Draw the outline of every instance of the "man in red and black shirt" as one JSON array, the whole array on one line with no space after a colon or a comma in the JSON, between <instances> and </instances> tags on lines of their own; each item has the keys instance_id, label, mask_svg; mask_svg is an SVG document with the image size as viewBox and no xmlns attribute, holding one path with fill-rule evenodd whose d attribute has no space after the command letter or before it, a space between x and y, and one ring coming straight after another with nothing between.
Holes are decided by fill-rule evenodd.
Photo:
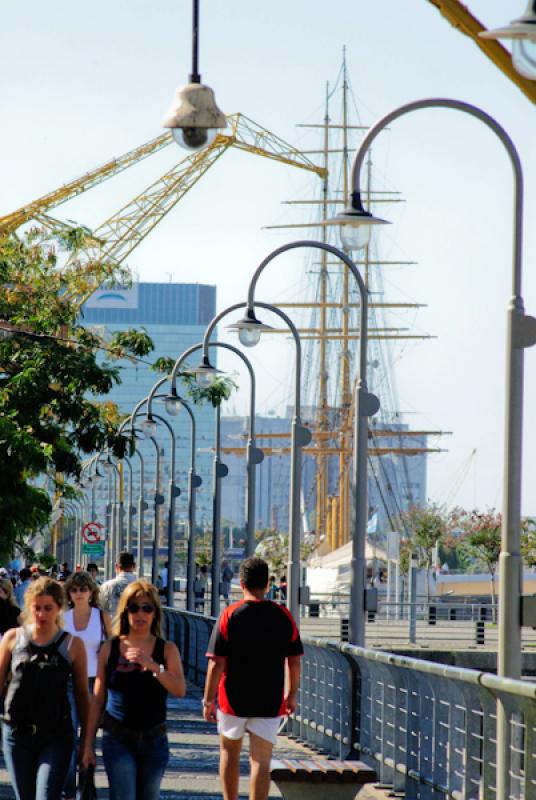
<instances>
[{"instance_id":1,"label":"man in red and black shirt","mask_svg":"<svg viewBox=\"0 0 536 800\"><path fill-rule=\"evenodd\" d=\"M209 662L203 704L204 719L217 722L221 745L220 768L224 800L238 800L239 763L242 740L246 731L250 734L251 797L260 800L268 797L270 781L270 760L281 717L293 713L296 708L303 648L294 619L286 608L264 598L269 580L268 564L259 558L253 557L245 560L240 566L240 584L244 595L242 600L231 605L222 612L213 630L208 647ZM285 694L285 665L287 669L287 690ZM216 712L215 696L217 691L218 707Z\"/></svg>"}]
</instances>

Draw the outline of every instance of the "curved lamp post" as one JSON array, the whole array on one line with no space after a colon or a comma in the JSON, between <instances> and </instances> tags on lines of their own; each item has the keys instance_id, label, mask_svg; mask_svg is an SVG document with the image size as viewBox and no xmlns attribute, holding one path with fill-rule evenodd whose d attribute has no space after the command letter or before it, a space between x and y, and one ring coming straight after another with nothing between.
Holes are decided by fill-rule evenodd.
<instances>
[{"instance_id":1,"label":"curved lamp post","mask_svg":"<svg viewBox=\"0 0 536 800\"><path fill-rule=\"evenodd\" d=\"M430 108L447 108L463 112L480 120L495 133L505 148L512 165L514 177L514 205L512 293L508 308L505 430L502 541L500 557L498 675L520 679L522 666L521 647L521 571L520 538L522 459L523 388L524 376L524 349L536 344L536 318L525 315L522 294L523 173L519 156L511 138L495 119L479 108L464 102L448 98L429 98L403 105L386 115L370 129L355 155L352 167L352 205L334 218L333 222L340 225L365 225L375 219L362 207L360 195L360 174L366 153L375 138L386 126L399 117L413 111ZM498 706L498 750L497 767L499 800L507 797L507 721L501 704Z\"/></svg>"},{"instance_id":2,"label":"curved lamp post","mask_svg":"<svg viewBox=\"0 0 536 800\"><path fill-rule=\"evenodd\" d=\"M107 569L108 578L112 578L115 563L117 558L119 542L122 540L122 500L120 494L120 490L121 474L119 469L112 459L108 452L106 460L101 462L106 472L113 474L113 489L114 502L110 501L110 516L111 522L110 539L110 543L106 551L109 555Z\"/></svg>"},{"instance_id":3,"label":"curved lamp post","mask_svg":"<svg viewBox=\"0 0 536 800\"><path fill-rule=\"evenodd\" d=\"M264 325L255 317L254 306L267 309L281 318L289 328L293 337L296 351L294 413L291 428L290 480L289 497L289 543L288 580L288 596L287 601L290 611L298 622L299 618L299 601L301 520L300 515L301 485L302 466L301 449L311 441L311 432L301 424L301 370L302 356L300 336L292 320L275 305L256 301L251 306L249 302L240 304L236 307L246 307L246 317L228 328L239 331L240 341L246 346L253 346L259 342L261 332L271 330L270 326Z\"/></svg>"},{"instance_id":4,"label":"curved lamp post","mask_svg":"<svg viewBox=\"0 0 536 800\"><path fill-rule=\"evenodd\" d=\"M157 425L155 420L163 424L167 429L170 435L171 450L170 471L170 478L168 486L168 515L167 522L169 571L168 572L168 584L173 582L174 571L174 527L176 499L180 494L180 489L175 485L176 467L176 437L172 427L166 419L160 415L153 413L149 414L147 410L145 419L142 423L142 430L155 442L153 435L156 431ZM157 445L157 488L154 501L154 525L152 563L152 575L151 580L155 585L158 575L158 536L159 508L165 500L158 490L160 467L160 452ZM142 406L149 401L147 396L136 407L132 414L131 424L133 424L136 416L141 413ZM173 600L173 591L171 591L171 600Z\"/></svg>"},{"instance_id":5,"label":"curved lamp post","mask_svg":"<svg viewBox=\"0 0 536 800\"><path fill-rule=\"evenodd\" d=\"M190 544L195 534L195 492L202 484L202 479L196 472L196 420L190 405L184 399L178 396L175 385L169 395L155 395L156 391L169 379L166 375L153 386L147 397L147 417L152 415L152 400L157 397L164 400L166 411L172 416L176 416L183 407L186 411L190 421L190 466L188 472L188 487L187 491L188 503L188 544L186 574L187 574L186 609L190 611L194 611L194 600L193 585L195 569L195 562L191 563L190 550ZM173 607L174 578L175 536L168 540L168 575L167 602L169 606Z\"/></svg>"},{"instance_id":6,"label":"curved lamp post","mask_svg":"<svg viewBox=\"0 0 536 800\"><path fill-rule=\"evenodd\" d=\"M145 464L144 459L137 445L137 439L133 434L134 453L138 458L140 462L139 479L139 488L137 513L138 521L137 551L138 555L137 560L137 574L138 578L144 577L144 566L143 562L144 548L144 513L148 508L144 495L145 493ZM124 420L117 432L121 433L126 425L130 423L133 417L129 416ZM132 533L130 536L130 543L127 530L127 551L131 552L132 546ZM131 464L130 477L132 481L132 466ZM131 430L134 435L134 430L131 424Z\"/></svg>"},{"instance_id":7,"label":"curved lamp post","mask_svg":"<svg viewBox=\"0 0 536 800\"><path fill-rule=\"evenodd\" d=\"M368 296L366 287L357 266L344 252L329 244L310 240L303 240L284 245L270 253L257 268L250 282L245 317L233 325L244 336L249 336L252 344L256 343L265 327L255 316L255 306L264 307L255 298L256 285L262 272L273 259L285 252L300 248L311 248L323 250L335 256L345 264L356 280L360 294L361 302L359 353L359 377L356 383L355 395L353 477L354 513L352 539L350 601L350 641L355 644L364 645L365 626L366 559L365 555L367 519L367 478L368 418L376 413L380 406L378 398L367 390ZM299 554L301 533L299 515L299 505L301 486L301 458L295 456L299 449L310 441L310 432L301 425L299 418L295 415L292 430L292 446L293 466L291 478L290 536L289 549L289 579L294 582L294 586L289 582L290 611L297 617L298 610ZM306 430L309 438L304 443L300 439L302 430ZM282 314L278 308L277 313Z\"/></svg>"},{"instance_id":8,"label":"curved lamp post","mask_svg":"<svg viewBox=\"0 0 536 800\"><path fill-rule=\"evenodd\" d=\"M208 346L226 349L238 356L246 366L250 379L250 402L248 426L247 459L247 518L246 522L247 536L246 554L251 555L254 550L255 475L255 466L263 461L263 452L256 447L255 438L255 419L256 385L255 375L249 359L237 348L227 343L219 342L210 342ZM228 474L228 467L221 462L221 448L220 405L216 409L216 430L215 453L213 465L213 532L212 543L213 553L211 571L212 586L219 588L221 553L220 540L221 492L220 480ZM186 359L193 353L205 348L205 341L192 346L182 353L176 361L170 376L171 390L166 402L177 396L176 385L178 371ZM188 558L189 570L187 574L188 591L191 592L191 600L193 605L193 585L195 569L195 543L192 538L192 548L188 550ZM211 596L211 614L216 617L219 612L219 592L213 589ZM202 369L210 378L219 371L211 366L207 355ZM232 306L210 322L205 333L212 330L219 318L236 307ZM196 369L190 370L198 376Z\"/></svg>"}]
</instances>

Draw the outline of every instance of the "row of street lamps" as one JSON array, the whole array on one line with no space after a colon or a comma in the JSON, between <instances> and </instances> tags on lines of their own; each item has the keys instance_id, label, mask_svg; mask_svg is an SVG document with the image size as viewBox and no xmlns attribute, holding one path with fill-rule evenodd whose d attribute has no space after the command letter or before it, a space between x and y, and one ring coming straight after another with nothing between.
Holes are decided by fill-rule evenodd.
<instances>
[{"instance_id":1,"label":"row of street lamps","mask_svg":"<svg viewBox=\"0 0 536 800\"><path fill-rule=\"evenodd\" d=\"M292 424L291 480L289 512L288 597L290 610L297 616L299 608L299 582L301 450L310 440L310 431L302 425L300 413L301 341L293 321L275 305L256 301L255 292L259 277L271 261L282 253L298 248L315 248L327 251L342 261L354 276L361 296L361 310L358 375L355 386L355 419L353 473L353 503L351 581L350 639L356 645L364 645L365 575L365 550L367 515L367 419L378 411L380 401L367 389L367 291L359 270L346 253L331 245L314 241L299 241L282 246L268 255L255 271L248 288L246 302L230 306L215 317L208 325L202 342L179 356L169 378L172 388L164 398L166 410L173 414L180 405L188 411L192 424L192 451L189 478L189 527L188 532L187 607L192 611L195 556L195 490L201 482L195 471L195 418L188 405L177 393L177 375L186 358L198 349L202 351L201 363L192 370L200 384L206 386L217 372L210 360L209 349L215 346L233 350L246 363L251 379L250 417L247 453L247 555L254 549L255 468L262 460L262 453L255 444L255 377L247 358L235 347L210 341L214 328L226 315L240 308L245 308L245 315L229 328L238 331L242 346L255 346L263 332L271 329L257 317L257 309L267 309L282 318L293 335L296 352L294 412ZM383 117L366 135L352 162L352 205L325 224L340 226L344 247L349 250L365 245L370 226L385 223L363 207L360 192L360 176L366 153L379 133L399 116L422 109L445 108L464 112L486 124L500 139L512 163L514 178L514 230L512 294L508 309L504 483L502 547L500 559L499 675L517 678L521 676L521 634L520 611L521 586L520 535L524 349L536 343L536 318L525 315L521 293L522 259L523 178L519 156L507 132L487 113L467 103L447 98L431 98L404 105ZM214 462L213 513L214 542L213 579L218 586L219 522L219 483L225 472L219 453L219 412L217 408L217 445ZM133 412L130 424L133 432L137 413L146 405L145 425L154 433L154 421L165 422L151 410L156 391L169 379L163 377ZM176 488L171 475L168 522L169 561L172 566L174 552L174 529L173 504ZM167 602L173 603L171 570ZM211 606L212 613L217 613L218 597ZM138 528L143 531L143 517L138 515ZM156 519L160 500L154 502ZM143 553L143 543L138 541L139 553ZM155 438L151 435L158 456L159 451ZM500 714L499 724L505 724Z\"/></svg>"}]
</instances>

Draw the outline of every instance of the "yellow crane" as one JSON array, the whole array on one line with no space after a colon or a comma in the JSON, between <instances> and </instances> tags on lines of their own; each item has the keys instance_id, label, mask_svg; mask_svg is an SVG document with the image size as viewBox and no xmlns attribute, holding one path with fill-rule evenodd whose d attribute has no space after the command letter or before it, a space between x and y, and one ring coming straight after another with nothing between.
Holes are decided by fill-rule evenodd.
<instances>
[{"instance_id":1,"label":"yellow crane","mask_svg":"<svg viewBox=\"0 0 536 800\"><path fill-rule=\"evenodd\" d=\"M211 145L184 158L107 219L88 236L86 257L94 262L105 261L120 264L188 192L194 187L212 165L231 147L314 173L321 177L325 175L325 168L318 166L293 146L240 113L227 116L228 128L225 133L218 134ZM109 179L170 145L176 146L170 133L166 133L93 170L0 218L0 233L10 233L31 220L51 229L68 229L72 226L51 216L48 212ZM91 273L87 292L75 299L82 305L90 294L102 283L107 274L97 271Z\"/></svg>"},{"instance_id":2,"label":"yellow crane","mask_svg":"<svg viewBox=\"0 0 536 800\"><path fill-rule=\"evenodd\" d=\"M516 85L531 102L536 103L536 82L529 80L518 73L513 65L511 53L498 41L479 38L479 34L487 29L474 17L466 6L458 0L428 0L453 27L470 38L483 53Z\"/></svg>"}]
</instances>

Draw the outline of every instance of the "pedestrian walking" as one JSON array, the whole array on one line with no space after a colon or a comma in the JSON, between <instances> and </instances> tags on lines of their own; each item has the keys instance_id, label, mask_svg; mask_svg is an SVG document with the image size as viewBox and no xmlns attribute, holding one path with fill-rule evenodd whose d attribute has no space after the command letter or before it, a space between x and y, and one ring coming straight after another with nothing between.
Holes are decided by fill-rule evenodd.
<instances>
[{"instance_id":1,"label":"pedestrian walking","mask_svg":"<svg viewBox=\"0 0 536 800\"><path fill-rule=\"evenodd\" d=\"M167 596L167 590L169 570L169 563L170 562L166 561L163 568L161 568L158 578L159 578L158 588L159 590L159 595L163 596Z\"/></svg>"},{"instance_id":2,"label":"pedestrian walking","mask_svg":"<svg viewBox=\"0 0 536 800\"><path fill-rule=\"evenodd\" d=\"M204 613L205 597L206 590L208 583L208 569L206 565L202 565L201 567L198 567L196 578L194 582L194 610L199 613Z\"/></svg>"},{"instance_id":3,"label":"pedestrian walking","mask_svg":"<svg viewBox=\"0 0 536 800\"><path fill-rule=\"evenodd\" d=\"M0 640L7 630L20 626L20 616L21 612L20 608L16 605L14 597L13 586L9 578L2 577L0 580Z\"/></svg>"},{"instance_id":4,"label":"pedestrian walking","mask_svg":"<svg viewBox=\"0 0 536 800\"><path fill-rule=\"evenodd\" d=\"M15 601L19 608L24 608L24 597L26 591L32 582L32 574L29 568L23 567L19 573L19 581L15 587L14 593L15 595Z\"/></svg>"},{"instance_id":5,"label":"pedestrian walking","mask_svg":"<svg viewBox=\"0 0 536 800\"><path fill-rule=\"evenodd\" d=\"M93 562L89 562L86 567L86 571L91 577L98 585L101 583L99 579L99 572L98 565Z\"/></svg>"},{"instance_id":6,"label":"pedestrian walking","mask_svg":"<svg viewBox=\"0 0 536 800\"><path fill-rule=\"evenodd\" d=\"M111 636L111 620L109 615L101 610L99 606L99 587L87 572L80 571L72 574L65 583L65 590L69 608L65 614L64 630L79 637L82 641L85 647L87 657L88 691L92 696L97 669L98 653L103 642ZM74 694L71 685L69 693L75 740L68 772L64 787L64 795L67 800L73 800L76 796L76 774L77 746L76 739L79 725Z\"/></svg>"},{"instance_id":7,"label":"pedestrian walking","mask_svg":"<svg viewBox=\"0 0 536 800\"><path fill-rule=\"evenodd\" d=\"M279 601L282 605L286 605L287 593L287 580L286 575L281 577L279 585Z\"/></svg>"},{"instance_id":8,"label":"pedestrian walking","mask_svg":"<svg viewBox=\"0 0 536 800\"><path fill-rule=\"evenodd\" d=\"M104 582L100 588L100 595L102 607L114 620L117 612L121 595L128 585L136 581L135 568L136 564L133 554L127 551L123 551L119 553L115 567L116 574L115 578Z\"/></svg>"},{"instance_id":9,"label":"pedestrian walking","mask_svg":"<svg viewBox=\"0 0 536 800\"><path fill-rule=\"evenodd\" d=\"M71 570L69 569L68 562L64 561L60 566L60 570L58 573L57 580L64 583L71 574Z\"/></svg>"},{"instance_id":10,"label":"pedestrian walking","mask_svg":"<svg viewBox=\"0 0 536 800\"><path fill-rule=\"evenodd\" d=\"M161 638L162 613L157 588L145 580L137 580L126 587L121 596L117 617L114 623L114 637L103 644L100 653L86 736L82 751L81 767L86 768L95 762L93 742L104 706L102 749L105 767L108 777L111 800L159 800L160 786L169 758L169 750L166 729L166 701L168 693L177 697L184 696L186 688L179 652L175 644Z\"/></svg>"},{"instance_id":11,"label":"pedestrian walking","mask_svg":"<svg viewBox=\"0 0 536 800\"><path fill-rule=\"evenodd\" d=\"M222 564L221 577L221 594L227 606L229 605L229 599L231 588L231 583L233 576L233 571L228 562L224 561Z\"/></svg>"},{"instance_id":12,"label":"pedestrian walking","mask_svg":"<svg viewBox=\"0 0 536 800\"><path fill-rule=\"evenodd\" d=\"M279 594L279 588L277 585L276 578L274 575L270 575L269 584L268 589L266 595L266 599L274 601L277 601Z\"/></svg>"},{"instance_id":13,"label":"pedestrian walking","mask_svg":"<svg viewBox=\"0 0 536 800\"><path fill-rule=\"evenodd\" d=\"M250 782L250 796L256 800L267 800L270 782L270 760L281 718L294 712L296 708L303 648L295 621L287 609L264 598L268 587L268 565L260 558L250 557L240 565L240 585L244 598L224 609L215 625L209 642L207 655L209 660L203 703L203 715L206 721L217 722L220 736L220 771L224 800L238 800L241 746L245 733L249 732ZM285 694L285 674L287 678L287 689Z\"/></svg>"},{"instance_id":14,"label":"pedestrian walking","mask_svg":"<svg viewBox=\"0 0 536 800\"><path fill-rule=\"evenodd\" d=\"M7 675L11 669L12 676L7 693L2 728L3 751L9 775L17 800L59 800L69 765L73 744L73 728L67 690L69 678L73 679L78 716L84 731L87 723L88 698L86 653L82 640L62 630L62 612L65 602L63 586L44 576L31 584L25 595L24 626L7 631L0 645L0 690L4 687Z\"/></svg>"}]
</instances>

